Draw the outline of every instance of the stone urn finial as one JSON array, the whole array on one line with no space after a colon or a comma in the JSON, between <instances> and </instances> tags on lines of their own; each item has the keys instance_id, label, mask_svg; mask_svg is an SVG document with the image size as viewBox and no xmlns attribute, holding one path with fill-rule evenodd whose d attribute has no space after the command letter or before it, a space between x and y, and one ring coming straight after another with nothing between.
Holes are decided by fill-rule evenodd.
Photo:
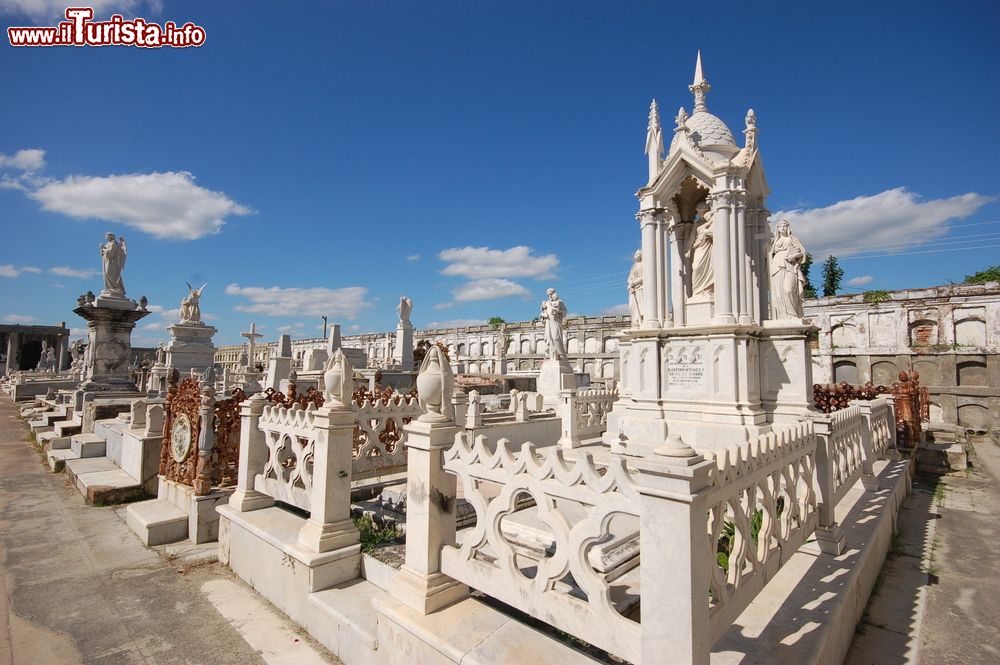
<instances>
[{"instance_id":1,"label":"stone urn finial","mask_svg":"<svg viewBox=\"0 0 1000 665\"><path fill-rule=\"evenodd\" d=\"M435 423L443 423L453 421L453 416L451 400L454 389L454 377L449 363L440 347L434 344L428 350L421 365L416 381L420 405L427 411L417 419L422 422Z\"/></svg>"},{"instance_id":2,"label":"stone urn finial","mask_svg":"<svg viewBox=\"0 0 1000 665\"><path fill-rule=\"evenodd\" d=\"M353 390L353 370L342 350L338 348L327 362L324 374L324 394L326 406L344 407L349 404Z\"/></svg>"}]
</instances>

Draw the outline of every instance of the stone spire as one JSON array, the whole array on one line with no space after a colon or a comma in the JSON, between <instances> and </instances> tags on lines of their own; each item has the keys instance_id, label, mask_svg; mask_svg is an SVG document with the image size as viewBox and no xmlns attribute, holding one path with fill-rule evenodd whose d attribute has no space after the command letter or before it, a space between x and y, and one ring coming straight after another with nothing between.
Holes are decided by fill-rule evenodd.
<instances>
[{"instance_id":1,"label":"stone spire","mask_svg":"<svg viewBox=\"0 0 1000 665\"><path fill-rule=\"evenodd\" d=\"M655 98L651 103L650 107L645 152L648 158L649 174L649 182L653 181L659 172L661 156L664 149L658 106Z\"/></svg>"},{"instance_id":2,"label":"stone spire","mask_svg":"<svg viewBox=\"0 0 1000 665\"><path fill-rule=\"evenodd\" d=\"M697 54L696 66L693 83L688 87L694 96L694 113L703 112L707 112L707 108L705 100L707 94L712 88L704 77L703 73L700 49Z\"/></svg>"}]
</instances>

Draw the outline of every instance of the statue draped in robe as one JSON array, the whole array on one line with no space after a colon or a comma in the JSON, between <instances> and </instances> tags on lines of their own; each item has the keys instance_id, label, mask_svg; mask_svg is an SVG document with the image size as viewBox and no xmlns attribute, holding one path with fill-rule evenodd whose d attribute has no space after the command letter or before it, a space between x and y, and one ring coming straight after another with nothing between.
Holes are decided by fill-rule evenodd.
<instances>
[{"instance_id":1,"label":"statue draped in robe","mask_svg":"<svg viewBox=\"0 0 1000 665\"><path fill-rule=\"evenodd\" d=\"M197 290L194 290L190 283L186 283L189 289L189 293L182 301L180 309L180 322L183 324L201 324L200 300L203 290L207 285L207 283Z\"/></svg>"},{"instance_id":2,"label":"statue draped in robe","mask_svg":"<svg viewBox=\"0 0 1000 665\"><path fill-rule=\"evenodd\" d=\"M712 219L713 213L704 202L698 205L696 209L699 219L696 223L689 250L689 261L691 280L691 301L707 300L712 297L714 290L713 241L713 226Z\"/></svg>"},{"instance_id":3,"label":"statue draped in robe","mask_svg":"<svg viewBox=\"0 0 1000 665\"><path fill-rule=\"evenodd\" d=\"M106 242L100 246L104 281L104 293L111 295L125 296L125 291L122 276L127 254L127 249L124 238L120 236L116 242L114 234L109 232L106 236Z\"/></svg>"},{"instance_id":4,"label":"statue draped in robe","mask_svg":"<svg viewBox=\"0 0 1000 665\"><path fill-rule=\"evenodd\" d=\"M643 283L642 272L642 255L641 250L637 250L634 255L634 262L632 267L628 276L628 292L629 298L628 302L631 321L631 327L636 328L640 325L642 318L641 308Z\"/></svg>"},{"instance_id":5,"label":"statue draped in robe","mask_svg":"<svg viewBox=\"0 0 1000 665\"><path fill-rule=\"evenodd\" d=\"M806 257L804 246L790 231L790 226L787 220L783 220L777 225L771 247L771 258L770 267L772 318L776 320L787 319L801 319L803 315L802 292L805 280L800 266Z\"/></svg>"},{"instance_id":6,"label":"statue draped in robe","mask_svg":"<svg viewBox=\"0 0 1000 665\"><path fill-rule=\"evenodd\" d=\"M547 346L547 359L558 359L566 357L566 353L563 324L567 315L567 308L554 289L550 287L547 291L548 298L541 305L541 313L540 317L545 327L545 338Z\"/></svg>"}]
</instances>

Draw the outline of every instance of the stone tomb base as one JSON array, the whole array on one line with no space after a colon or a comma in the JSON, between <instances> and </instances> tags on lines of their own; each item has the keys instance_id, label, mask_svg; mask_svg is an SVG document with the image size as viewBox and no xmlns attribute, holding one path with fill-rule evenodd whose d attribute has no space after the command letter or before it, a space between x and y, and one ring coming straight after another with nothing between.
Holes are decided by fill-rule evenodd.
<instances>
[{"instance_id":1,"label":"stone tomb base","mask_svg":"<svg viewBox=\"0 0 1000 665\"><path fill-rule=\"evenodd\" d=\"M577 384L574 370L566 358L550 359L543 361L537 378L536 391L543 396L544 408L555 408L559 403L559 395L561 391L575 389Z\"/></svg>"},{"instance_id":2,"label":"stone tomb base","mask_svg":"<svg viewBox=\"0 0 1000 665\"><path fill-rule=\"evenodd\" d=\"M212 338L217 331L214 327L203 324L178 324L167 326L171 336L171 340L166 348L167 356L167 365L178 370L182 376L187 376L192 368L200 373L214 365L214 356L215 350Z\"/></svg>"},{"instance_id":3,"label":"stone tomb base","mask_svg":"<svg viewBox=\"0 0 1000 665\"><path fill-rule=\"evenodd\" d=\"M219 516L215 508L227 504L234 488L215 488L207 496L196 496L192 487L159 476L157 499L130 504L126 510L126 522L146 545L160 545L188 539L195 544L216 541L219 533Z\"/></svg>"}]
</instances>

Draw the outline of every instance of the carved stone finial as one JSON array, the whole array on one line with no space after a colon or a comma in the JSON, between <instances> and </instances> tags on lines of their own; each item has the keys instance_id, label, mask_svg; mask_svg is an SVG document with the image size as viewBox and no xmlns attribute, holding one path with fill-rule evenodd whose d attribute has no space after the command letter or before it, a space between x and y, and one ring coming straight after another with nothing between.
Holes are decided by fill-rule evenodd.
<instances>
[{"instance_id":1,"label":"carved stone finial","mask_svg":"<svg viewBox=\"0 0 1000 665\"><path fill-rule=\"evenodd\" d=\"M658 446L654 449L654 453L660 456L680 458L693 457L697 455L696 451L683 441L681 437L677 435L670 435L662 445Z\"/></svg>"},{"instance_id":2,"label":"carved stone finial","mask_svg":"<svg viewBox=\"0 0 1000 665\"><path fill-rule=\"evenodd\" d=\"M756 129L756 116L754 110L751 108L749 108L745 120L746 128L747 130L752 129Z\"/></svg>"},{"instance_id":3,"label":"carved stone finial","mask_svg":"<svg viewBox=\"0 0 1000 665\"><path fill-rule=\"evenodd\" d=\"M660 120L658 106L656 100L653 99L650 106L647 130L651 132L660 130Z\"/></svg>"},{"instance_id":4,"label":"carved stone finial","mask_svg":"<svg viewBox=\"0 0 1000 665\"><path fill-rule=\"evenodd\" d=\"M686 122L689 116L684 107L682 105L679 109L675 119L676 126L675 127L675 132L687 131L688 129L686 125Z\"/></svg>"},{"instance_id":5,"label":"carved stone finial","mask_svg":"<svg viewBox=\"0 0 1000 665\"><path fill-rule=\"evenodd\" d=\"M341 349L337 349L327 363L324 375L324 388L325 406L344 407L349 404L353 390L353 369Z\"/></svg>"},{"instance_id":6,"label":"carved stone finial","mask_svg":"<svg viewBox=\"0 0 1000 665\"><path fill-rule=\"evenodd\" d=\"M427 410L418 420L431 423L444 423L453 421L454 417L451 401L454 390L454 376L447 358L439 346L435 345L429 348L425 356L416 380L419 399L421 406Z\"/></svg>"},{"instance_id":7,"label":"carved stone finial","mask_svg":"<svg viewBox=\"0 0 1000 665\"><path fill-rule=\"evenodd\" d=\"M688 87L694 96L694 112L707 112L706 97L707 93L712 89L703 74L700 49L697 56L695 73L693 83Z\"/></svg>"}]
</instances>

